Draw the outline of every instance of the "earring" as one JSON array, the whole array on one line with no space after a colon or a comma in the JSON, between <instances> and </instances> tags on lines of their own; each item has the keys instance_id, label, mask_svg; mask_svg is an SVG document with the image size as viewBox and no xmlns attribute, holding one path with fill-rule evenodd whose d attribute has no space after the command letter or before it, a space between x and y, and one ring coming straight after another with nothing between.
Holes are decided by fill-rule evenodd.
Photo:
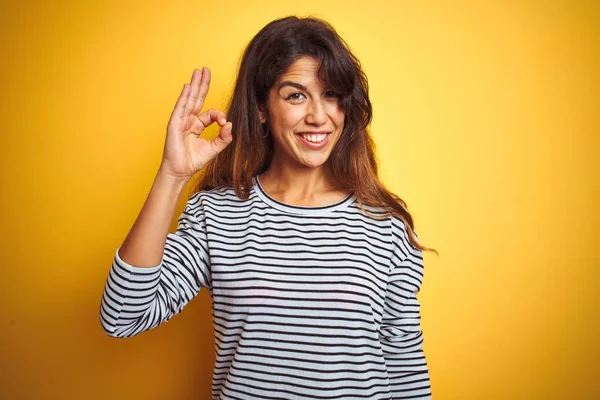
<instances>
[{"instance_id":1,"label":"earring","mask_svg":"<svg viewBox=\"0 0 600 400\"><path fill-rule=\"evenodd\" d=\"M266 128L266 132L263 132L262 138L267 138L268 137L270 132L269 127L269 126L266 122L263 124Z\"/></svg>"}]
</instances>

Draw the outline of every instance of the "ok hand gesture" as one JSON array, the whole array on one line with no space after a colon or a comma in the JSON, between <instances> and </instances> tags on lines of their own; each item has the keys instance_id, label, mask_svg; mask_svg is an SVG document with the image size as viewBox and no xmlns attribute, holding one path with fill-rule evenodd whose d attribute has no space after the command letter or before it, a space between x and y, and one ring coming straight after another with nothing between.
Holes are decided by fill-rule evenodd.
<instances>
[{"instance_id":1,"label":"ok hand gesture","mask_svg":"<svg viewBox=\"0 0 600 400\"><path fill-rule=\"evenodd\" d=\"M167 134L161 167L163 172L176 178L189 179L228 145L232 140L232 122L227 122L224 112L214 109L209 109L200 114L210 85L210 71L207 67L201 70L194 70L190 84L185 84L168 123ZM199 136L204 129L215 121L221 128L217 137L212 142Z\"/></svg>"}]
</instances>

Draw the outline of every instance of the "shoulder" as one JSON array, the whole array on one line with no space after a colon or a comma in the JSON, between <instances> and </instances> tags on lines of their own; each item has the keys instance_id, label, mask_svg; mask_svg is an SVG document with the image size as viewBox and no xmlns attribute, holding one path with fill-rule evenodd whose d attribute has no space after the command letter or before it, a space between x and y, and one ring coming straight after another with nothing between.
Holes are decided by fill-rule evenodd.
<instances>
[{"instance_id":1,"label":"shoulder","mask_svg":"<svg viewBox=\"0 0 600 400\"><path fill-rule=\"evenodd\" d=\"M410 261L416 264L422 265L422 251L414 247L410 241L409 228L403 220L393 215L391 218L393 247L395 255L400 259ZM418 235L413 231L414 236L418 243Z\"/></svg>"},{"instance_id":2,"label":"shoulder","mask_svg":"<svg viewBox=\"0 0 600 400\"><path fill-rule=\"evenodd\" d=\"M243 210L248 211L257 207L259 203L254 192L251 192L249 199L243 199L239 198L232 187L222 187L200 191L193 194L186 203L185 211L197 214L207 214L224 216L234 212L234 214Z\"/></svg>"},{"instance_id":3,"label":"shoulder","mask_svg":"<svg viewBox=\"0 0 600 400\"><path fill-rule=\"evenodd\" d=\"M214 203L240 202L244 200L238 198L233 188L231 187L221 187L208 190L199 191L193 194L188 200L187 205L193 207L201 207L205 203Z\"/></svg>"}]
</instances>

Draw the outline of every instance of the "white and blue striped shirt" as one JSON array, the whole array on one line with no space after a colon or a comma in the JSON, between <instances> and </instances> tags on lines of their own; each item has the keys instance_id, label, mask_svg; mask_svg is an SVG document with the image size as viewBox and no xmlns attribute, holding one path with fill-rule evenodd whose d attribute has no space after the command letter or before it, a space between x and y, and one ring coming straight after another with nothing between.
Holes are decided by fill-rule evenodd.
<instances>
[{"instance_id":1,"label":"white and blue striped shirt","mask_svg":"<svg viewBox=\"0 0 600 400\"><path fill-rule=\"evenodd\" d=\"M420 307L416 296L423 279L423 253L410 245L405 225L400 219L390 216L380 219L366 215L352 195L333 205L318 207L298 207L281 203L267 196L256 178L248 200L239 200L231 187L198 192L187 203L176 232L168 235L162 262L157 267L145 268L132 266L121 260L117 251L109 274L101 304L101 322L107 333L115 337L130 337L155 327L177 314L204 286L211 292L216 349L213 383L213 399L431 399L431 391L420 326ZM373 214L383 214L381 210L365 208Z\"/></svg>"}]
</instances>

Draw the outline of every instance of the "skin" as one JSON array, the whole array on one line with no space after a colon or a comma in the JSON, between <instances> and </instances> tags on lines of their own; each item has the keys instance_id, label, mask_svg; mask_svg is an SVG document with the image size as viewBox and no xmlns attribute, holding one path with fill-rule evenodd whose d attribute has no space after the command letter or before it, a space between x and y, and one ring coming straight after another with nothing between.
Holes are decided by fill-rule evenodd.
<instances>
[{"instance_id":1,"label":"skin","mask_svg":"<svg viewBox=\"0 0 600 400\"><path fill-rule=\"evenodd\" d=\"M122 260L129 264L141 267L152 267L160 264L170 226L178 200L186 184L192 176L221 151L232 141L231 122L227 122L225 115L222 111L211 109L201 112L210 82L210 72L207 67L201 70L194 70L190 84L185 84L169 120L162 161L144 205L126 238L119 250L119 254ZM199 137L203 130L213 122L221 126L218 137L211 141Z\"/></svg>"},{"instance_id":2,"label":"skin","mask_svg":"<svg viewBox=\"0 0 600 400\"><path fill-rule=\"evenodd\" d=\"M308 57L302 57L295 61L279 78L270 90L267 103L258 111L262 123L267 123L274 142L274 155L268 170L259 177L263 189L271 196L284 203L303 206L321 206L336 202L346 197L348 193L337 189L335 183L329 174L325 164L341 135L344 125L344 113L341 109L337 95L323 84L318 77L319 61ZM302 140L299 134L305 132L327 132L327 145L318 149L313 148Z\"/></svg>"},{"instance_id":3,"label":"skin","mask_svg":"<svg viewBox=\"0 0 600 400\"><path fill-rule=\"evenodd\" d=\"M343 130L344 116L337 99L319 80L317 74L319 62L310 58L301 58L294 63L280 78L271 90L267 104L258 112L261 119L269 124L275 145L275 152L271 165L265 173L259 177L264 190L272 197L287 204L302 206L319 206L335 203L349 194L337 189L335 183L328 173L325 164ZM209 68L194 71L190 84L185 84L169 120L162 161L148 196L128 235L119 250L120 258L127 263L141 267L152 267L160 264L166 240L178 200L189 179L232 142L232 125L221 110L211 109L201 112L211 83ZM308 131L319 131L328 132L329 136L327 145L317 150L304 146L296 134ZM220 126L219 135L212 141L200 137L204 129L214 123ZM304 86L302 90L290 85L280 86L285 81Z\"/></svg>"}]
</instances>

